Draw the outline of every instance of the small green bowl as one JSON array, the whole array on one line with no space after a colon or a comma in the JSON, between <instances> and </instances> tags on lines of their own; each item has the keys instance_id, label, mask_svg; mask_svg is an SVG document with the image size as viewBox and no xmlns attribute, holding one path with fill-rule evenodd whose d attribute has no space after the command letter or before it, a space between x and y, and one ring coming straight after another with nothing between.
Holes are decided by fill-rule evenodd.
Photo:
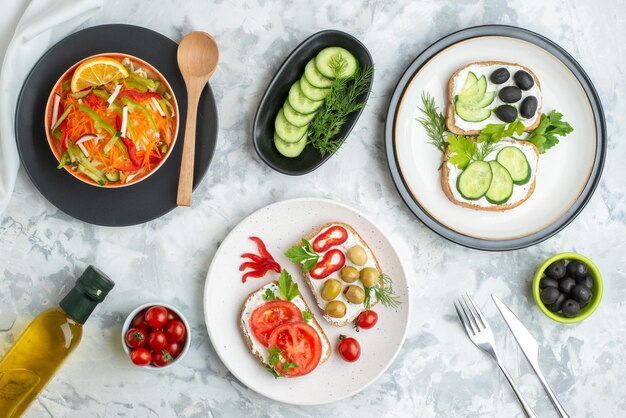
<instances>
[{"instance_id":1,"label":"small green bowl","mask_svg":"<svg viewBox=\"0 0 626 418\"><path fill-rule=\"evenodd\" d=\"M542 264L537 271L534 277L532 288L535 301L537 305L546 316L555 321L566 324L571 324L581 322L590 316L597 308L602 298L603 290L603 281L599 270L595 264L586 257L580 254L571 252L566 252L557 254L551 257ZM540 298L540 290L539 283L545 271L549 265L556 261L565 259L583 261L588 267L590 276L592 277L594 284L593 294L591 300L585 307L581 309L579 315L573 318L569 318L550 311L543 303Z\"/></svg>"}]
</instances>

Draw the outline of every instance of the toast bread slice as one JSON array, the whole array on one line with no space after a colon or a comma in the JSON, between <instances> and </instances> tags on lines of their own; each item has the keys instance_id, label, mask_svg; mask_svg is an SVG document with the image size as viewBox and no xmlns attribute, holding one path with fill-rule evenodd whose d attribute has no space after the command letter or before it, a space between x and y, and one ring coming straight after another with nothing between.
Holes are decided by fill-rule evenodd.
<instances>
[{"instance_id":1,"label":"toast bread slice","mask_svg":"<svg viewBox=\"0 0 626 418\"><path fill-rule=\"evenodd\" d=\"M278 290L278 282L274 281L250 293L242 304L239 320L239 327L243 337L250 352L263 366L268 367L269 365L258 351L255 350L253 342L254 336L249 333L245 326L245 312L252 299L258 294L262 294L269 288L273 286L276 293ZM332 352L332 346L327 336L320 325L316 320L315 315L300 293L293 301L298 298L299 298L305 308L313 314L312 319L307 323L310 325L317 331L321 338L323 347L327 347L325 352L323 352L318 366L328 360Z\"/></svg>"},{"instance_id":2,"label":"toast bread slice","mask_svg":"<svg viewBox=\"0 0 626 418\"><path fill-rule=\"evenodd\" d=\"M461 200L456 199L451 189L450 180L449 182L450 171L448 165L449 151L446 147L443 157L443 161L441 171L441 184L444 193L450 201L456 205L477 210L486 211L504 211L512 209L524 203L534 192L536 184L536 177L537 163L533 168L531 165L532 175L531 173L532 179L530 185L524 198L514 203L488 206L482 206L471 203L471 201ZM536 155L536 162L539 158L539 152L533 143L523 141L523 146L531 148ZM501 140L500 142L519 146L522 141L510 140ZM515 188L520 186L514 185Z\"/></svg>"},{"instance_id":3,"label":"toast bread slice","mask_svg":"<svg viewBox=\"0 0 626 418\"><path fill-rule=\"evenodd\" d=\"M467 68L474 66L492 66L490 65L512 66L517 67L529 73L532 77L538 89L541 96L542 94L541 85L538 78L533 71L526 67L519 64L501 61L477 61L466 65L458 69L450 78L448 84L448 104L446 114L446 126L449 131L457 135L468 135L472 136L480 134L480 129L466 130L459 127L455 124L455 113L454 90L455 85L454 81L458 74ZM538 106L536 112L538 116L532 125L526 126L525 131L533 131L539 124L541 119L542 101L542 97L539 97ZM487 125L486 122L483 127Z\"/></svg>"},{"instance_id":4,"label":"toast bread slice","mask_svg":"<svg viewBox=\"0 0 626 418\"><path fill-rule=\"evenodd\" d=\"M341 318L334 318L324 313L324 309L328 301L326 301L322 298L320 293L313 284L313 278L307 273L303 273L304 278L312 293L313 294L318 306L323 314L323 318L332 325L339 327L345 326L354 321L361 312L361 310L351 315L347 315ZM357 237L360 246L362 246L372 255L373 261L378 272L382 273L381 267L373 251L365 241L352 226L342 222L330 222L317 228L304 237L302 237L310 242L317 235L324 230L332 226L337 225L341 226ZM372 298L370 306L374 306L379 300ZM379 285L384 286L384 282Z\"/></svg>"}]
</instances>

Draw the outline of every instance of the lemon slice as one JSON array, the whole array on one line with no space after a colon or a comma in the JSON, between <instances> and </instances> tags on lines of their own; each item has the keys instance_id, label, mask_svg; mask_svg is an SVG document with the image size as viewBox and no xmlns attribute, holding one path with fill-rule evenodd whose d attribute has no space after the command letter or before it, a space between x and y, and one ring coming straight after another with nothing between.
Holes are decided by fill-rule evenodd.
<instances>
[{"instance_id":1,"label":"lemon slice","mask_svg":"<svg viewBox=\"0 0 626 418\"><path fill-rule=\"evenodd\" d=\"M90 87L94 87L106 84L116 79L124 78L128 77L128 72L124 66L118 61L114 59L105 57L97 57L88 60L79 65L73 75L71 82L71 88L72 92L77 92Z\"/></svg>"}]
</instances>

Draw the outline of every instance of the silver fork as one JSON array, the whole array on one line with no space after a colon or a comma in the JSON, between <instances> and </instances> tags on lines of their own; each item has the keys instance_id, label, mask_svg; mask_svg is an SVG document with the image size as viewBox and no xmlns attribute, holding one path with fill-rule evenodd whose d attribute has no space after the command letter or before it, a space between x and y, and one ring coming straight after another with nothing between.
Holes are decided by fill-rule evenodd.
<instances>
[{"instance_id":1,"label":"silver fork","mask_svg":"<svg viewBox=\"0 0 626 418\"><path fill-rule=\"evenodd\" d=\"M498 355L495 346L494 336L488 323L478 307L468 295L459 299L454 305L458 315L470 339L477 347L491 355L508 381L517 397L526 415L532 418L536 418L535 414L522 396Z\"/></svg>"}]
</instances>

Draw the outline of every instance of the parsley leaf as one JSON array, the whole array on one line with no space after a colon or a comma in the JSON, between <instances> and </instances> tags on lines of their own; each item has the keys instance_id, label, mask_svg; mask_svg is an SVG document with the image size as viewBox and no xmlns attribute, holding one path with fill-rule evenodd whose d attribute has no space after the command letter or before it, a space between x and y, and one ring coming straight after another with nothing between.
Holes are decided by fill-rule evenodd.
<instances>
[{"instance_id":1,"label":"parsley leaf","mask_svg":"<svg viewBox=\"0 0 626 418\"><path fill-rule=\"evenodd\" d=\"M274 367L266 365L266 367L271 374L277 379L284 376L277 371Z\"/></svg>"},{"instance_id":2,"label":"parsley leaf","mask_svg":"<svg viewBox=\"0 0 626 418\"><path fill-rule=\"evenodd\" d=\"M514 138L513 134L521 135L524 133L525 127L523 123L519 118L507 125L506 123L496 124L488 124L483 128L477 138L477 142L496 142L503 138L509 137Z\"/></svg>"},{"instance_id":3,"label":"parsley leaf","mask_svg":"<svg viewBox=\"0 0 626 418\"><path fill-rule=\"evenodd\" d=\"M299 291L297 283L293 282L291 275L284 269L283 269L278 279L278 284L279 290L282 295L284 299L290 301L299 295Z\"/></svg>"},{"instance_id":4,"label":"parsley leaf","mask_svg":"<svg viewBox=\"0 0 626 418\"><path fill-rule=\"evenodd\" d=\"M277 298L273 291L272 292L271 288L267 288L265 292L262 296L262 299L265 301L269 301L276 300Z\"/></svg>"},{"instance_id":5,"label":"parsley leaf","mask_svg":"<svg viewBox=\"0 0 626 418\"><path fill-rule=\"evenodd\" d=\"M286 362L282 363L282 369L284 372L288 372L292 369L294 369L298 368L298 364L293 362Z\"/></svg>"},{"instance_id":6,"label":"parsley leaf","mask_svg":"<svg viewBox=\"0 0 626 418\"><path fill-rule=\"evenodd\" d=\"M303 319L305 323L306 323L310 322L313 317L312 313L309 311L302 311Z\"/></svg>"},{"instance_id":7,"label":"parsley leaf","mask_svg":"<svg viewBox=\"0 0 626 418\"><path fill-rule=\"evenodd\" d=\"M542 113L540 124L526 139L537 147L538 151L542 154L560 142L557 136L565 136L573 131L572 126L567 122L562 120L563 115L553 109L548 115Z\"/></svg>"},{"instance_id":8,"label":"parsley leaf","mask_svg":"<svg viewBox=\"0 0 626 418\"><path fill-rule=\"evenodd\" d=\"M302 246L294 246L287 250L285 254L294 263L302 265L302 272L306 273L313 269L319 260L319 256L312 247L309 241L302 239Z\"/></svg>"},{"instance_id":9,"label":"parsley leaf","mask_svg":"<svg viewBox=\"0 0 626 418\"><path fill-rule=\"evenodd\" d=\"M467 167L474 157L477 151L477 145L471 138L460 135L457 136L449 134L448 137L448 148L450 153L449 162L462 170Z\"/></svg>"},{"instance_id":10,"label":"parsley leaf","mask_svg":"<svg viewBox=\"0 0 626 418\"><path fill-rule=\"evenodd\" d=\"M282 350L279 348L274 346L268 348L268 352L269 356L268 359L268 363L269 363L271 367L279 363L280 359L280 354L281 356Z\"/></svg>"}]
</instances>

